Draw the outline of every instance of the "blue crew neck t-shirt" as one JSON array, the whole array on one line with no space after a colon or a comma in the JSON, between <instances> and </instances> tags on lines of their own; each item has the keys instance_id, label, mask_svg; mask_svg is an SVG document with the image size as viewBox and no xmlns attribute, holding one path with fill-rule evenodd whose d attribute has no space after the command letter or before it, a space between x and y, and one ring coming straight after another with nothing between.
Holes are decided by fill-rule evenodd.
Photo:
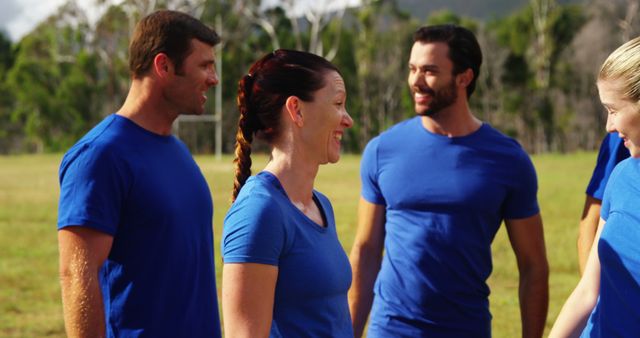
<instances>
[{"instance_id":1,"label":"blue crew neck t-shirt","mask_svg":"<svg viewBox=\"0 0 640 338\"><path fill-rule=\"evenodd\" d=\"M361 165L362 197L369 202L385 206L386 214L383 261L374 286L374 298L368 331L368 337L491 337L491 318L488 299L490 291L486 281L492 271L491 244L503 219L518 219L530 217L539 212L536 196L537 182L534 168L528 156L516 141L505 136L486 124L470 135L451 138L426 131L419 116L398 124L370 141L364 152Z\"/></svg>"},{"instance_id":2,"label":"blue crew neck t-shirt","mask_svg":"<svg viewBox=\"0 0 640 338\"><path fill-rule=\"evenodd\" d=\"M209 189L203 175L184 144L172 136L163 136L147 131L128 119L118 115L110 115L95 127L65 154L59 172L61 188L58 221L58 229L74 226L88 227L113 236L113 244L107 259L99 271L99 279L104 301L107 337L221 337L214 269L212 221L213 205Z\"/></svg>"},{"instance_id":3,"label":"blue crew neck t-shirt","mask_svg":"<svg viewBox=\"0 0 640 338\"><path fill-rule=\"evenodd\" d=\"M264 171L249 178L227 214L224 223L222 243L222 252L224 263L257 263L278 266L278 276L276 284L273 314L270 337L353 337L353 333L347 298L347 293L351 283L351 268L344 250L338 240L332 206L325 196L314 190L313 195L324 215L326 227L316 224L293 205L278 180L273 174Z\"/></svg>"},{"instance_id":4,"label":"blue crew neck t-shirt","mask_svg":"<svg viewBox=\"0 0 640 338\"><path fill-rule=\"evenodd\" d=\"M640 159L628 158L617 165L613 172L605 190L601 212L601 216L606 222L601 234L598 244L598 251L601 269L600 282L600 293L598 301L589 319L581 337L638 337L640 332L640 209L637 205L640 201Z\"/></svg>"},{"instance_id":5,"label":"blue crew neck t-shirt","mask_svg":"<svg viewBox=\"0 0 640 338\"><path fill-rule=\"evenodd\" d=\"M586 194L602 201L606 185L613 170L618 163L630 156L628 149L624 146L623 141L618 135L617 133L607 133L601 144L595 167L590 181L586 190Z\"/></svg>"}]
</instances>

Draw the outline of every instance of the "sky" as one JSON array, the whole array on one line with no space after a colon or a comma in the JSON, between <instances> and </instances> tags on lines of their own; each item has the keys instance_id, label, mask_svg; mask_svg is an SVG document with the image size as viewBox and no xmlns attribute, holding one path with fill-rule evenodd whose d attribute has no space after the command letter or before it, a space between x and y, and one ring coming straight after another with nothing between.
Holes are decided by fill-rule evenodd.
<instances>
[{"instance_id":1,"label":"sky","mask_svg":"<svg viewBox=\"0 0 640 338\"><path fill-rule=\"evenodd\" d=\"M11 40L16 42L30 31L39 23L55 12L58 8L68 0L0 0L0 29L7 33ZM86 10L90 9L92 3L96 0L76 0L79 5ZM92 10L87 12L90 19Z\"/></svg>"},{"instance_id":2,"label":"sky","mask_svg":"<svg viewBox=\"0 0 640 338\"><path fill-rule=\"evenodd\" d=\"M7 33L11 40L15 42L31 31L38 23L42 21L55 12L58 8L68 0L0 0L0 29ZM345 2L349 6L357 6L362 0L295 0L294 13L299 13L307 7L310 6L315 9L324 10L335 10L337 6L344 6ZM87 11L90 20L96 19L97 15L93 4L96 0L76 0L79 5ZM281 0L263 0L262 6L267 8L273 6Z\"/></svg>"},{"instance_id":3,"label":"sky","mask_svg":"<svg viewBox=\"0 0 640 338\"><path fill-rule=\"evenodd\" d=\"M339 8L344 8L346 4L346 6L350 7L357 6L361 4L361 0L294 0L295 2L293 10L293 14L297 16L301 15L306 9L310 8L315 11L319 11L321 12L335 10ZM262 8L268 8L276 6L281 0L262 0L261 5Z\"/></svg>"}]
</instances>

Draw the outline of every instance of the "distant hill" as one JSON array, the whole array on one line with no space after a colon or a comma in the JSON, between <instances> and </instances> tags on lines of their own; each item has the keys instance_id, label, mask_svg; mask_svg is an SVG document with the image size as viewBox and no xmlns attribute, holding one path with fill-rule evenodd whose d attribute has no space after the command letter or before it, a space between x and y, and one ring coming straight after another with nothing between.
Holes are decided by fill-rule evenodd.
<instances>
[{"instance_id":1,"label":"distant hill","mask_svg":"<svg viewBox=\"0 0 640 338\"><path fill-rule=\"evenodd\" d=\"M530 1L526 0L398 0L399 7L404 11L409 13L414 17L420 20L425 20L432 12L447 9L459 15L483 20L502 17L520 9ZM557 4L576 3L580 3L585 2L580 0L558 0Z\"/></svg>"}]
</instances>

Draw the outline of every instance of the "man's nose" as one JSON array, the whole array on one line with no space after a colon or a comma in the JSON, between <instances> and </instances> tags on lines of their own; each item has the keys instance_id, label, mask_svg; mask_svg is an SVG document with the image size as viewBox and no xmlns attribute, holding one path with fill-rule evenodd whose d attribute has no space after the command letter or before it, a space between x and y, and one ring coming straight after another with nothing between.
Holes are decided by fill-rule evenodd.
<instances>
[{"instance_id":1,"label":"man's nose","mask_svg":"<svg viewBox=\"0 0 640 338\"><path fill-rule=\"evenodd\" d=\"M215 70L211 72L207 78L207 85L210 86L214 86L218 85L219 81L218 75L216 71Z\"/></svg>"}]
</instances>

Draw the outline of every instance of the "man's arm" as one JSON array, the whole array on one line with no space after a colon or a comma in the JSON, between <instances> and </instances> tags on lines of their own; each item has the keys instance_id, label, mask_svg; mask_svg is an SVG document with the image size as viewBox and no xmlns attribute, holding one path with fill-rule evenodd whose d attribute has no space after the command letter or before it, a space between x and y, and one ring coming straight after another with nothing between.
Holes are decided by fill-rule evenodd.
<instances>
[{"instance_id":1,"label":"man's arm","mask_svg":"<svg viewBox=\"0 0 640 338\"><path fill-rule=\"evenodd\" d=\"M526 218L505 220L506 227L512 247L516 256L520 277L519 293L522 325L522 337L542 337L548 310L548 281L549 269L546 254L542 222L540 214Z\"/></svg>"},{"instance_id":2,"label":"man's arm","mask_svg":"<svg viewBox=\"0 0 640 338\"><path fill-rule=\"evenodd\" d=\"M593 245L600 217L601 205L602 201L586 194L586 197L581 220L579 226L579 231L577 243L579 263L580 275L584 273L585 266L590 252L591 246Z\"/></svg>"},{"instance_id":3,"label":"man's arm","mask_svg":"<svg viewBox=\"0 0 640 338\"><path fill-rule=\"evenodd\" d=\"M353 272L353 282L348 294L350 311L353 323L354 337L361 337L372 305L374 295L373 290L374 283L380 269L384 242L385 206L371 203L361 197L358 209L358 227L350 256L350 260Z\"/></svg>"},{"instance_id":4,"label":"man's arm","mask_svg":"<svg viewBox=\"0 0 640 338\"><path fill-rule=\"evenodd\" d=\"M60 282L61 283L64 319L67 336L73 338L88 337L104 337L106 333L105 328L105 319L103 302L98 277L99 270L109 254L113 240L113 236L88 228L75 226L64 228L58 231Z\"/></svg>"}]
</instances>

